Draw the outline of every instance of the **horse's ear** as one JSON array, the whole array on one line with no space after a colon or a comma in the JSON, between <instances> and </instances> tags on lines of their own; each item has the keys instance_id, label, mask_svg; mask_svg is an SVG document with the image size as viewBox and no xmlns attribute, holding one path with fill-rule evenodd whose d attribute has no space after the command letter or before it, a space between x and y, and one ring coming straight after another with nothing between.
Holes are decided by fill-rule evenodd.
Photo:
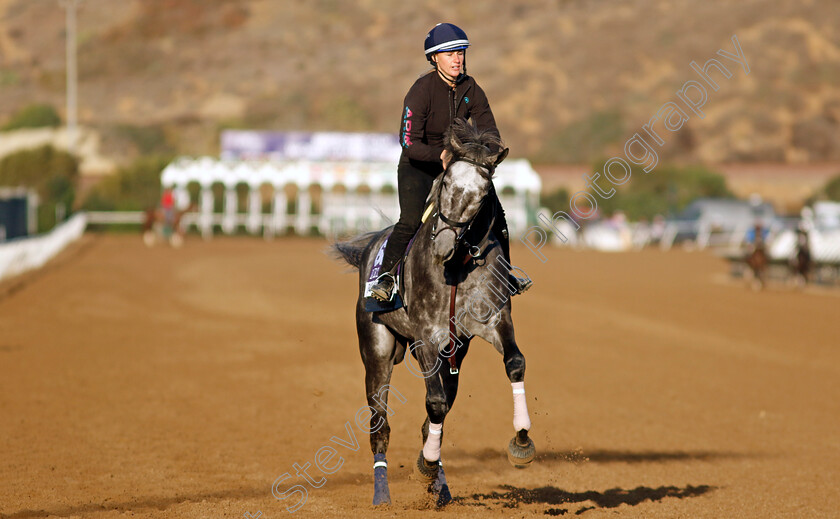
<instances>
[{"instance_id":1,"label":"horse's ear","mask_svg":"<svg viewBox=\"0 0 840 519\"><path fill-rule=\"evenodd\" d=\"M509 152L509 148L504 148L497 156L494 162L494 165L498 165L507 157Z\"/></svg>"},{"instance_id":2,"label":"horse's ear","mask_svg":"<svg viewBox=\"0 0 840 519\"><path fill-rule=\"evenodd\" d=\"M457 134L458 133L454 128L454 124L449 130L449 135L448 146L454 154L458 156L462 155L462 151L463 147L462 143Z\"/></svg>"}]
</instances>

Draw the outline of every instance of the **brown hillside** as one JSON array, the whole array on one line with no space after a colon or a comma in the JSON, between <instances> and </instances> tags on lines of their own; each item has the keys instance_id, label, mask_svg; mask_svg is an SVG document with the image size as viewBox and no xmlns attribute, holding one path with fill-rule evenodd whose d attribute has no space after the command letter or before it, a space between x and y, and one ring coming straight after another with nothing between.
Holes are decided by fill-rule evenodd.
<instances>
[{"instance_id":1,"label":"brown hillside","mask_svg":"<svg viewBox=\"0 0 840 519\"><path fill-rule=\"evenodd\" d=\"M669 135L665 154L671 158L715 162L763 161L804 162L840 160L840 35L840 11L834 1L640 1L620 4L604 0L527 2L523 0L466 3L444 7L439 2L236 0L84 0L79 13L80 106L82 123L106 129L119 125L160 125L167 140L184 153L215 153L220 126L313 130L396 131L402 95L426 66L422 53L422 37L437 22L447 20L465 27L474 46L468 54L468 69L488 92L502 132L516 154L542 162L590 162L594 157L616 150L689 80L698 78L688 63L705 63L719 49L733 51L731 36L736 33L750 67L749 75L731 61L732 79L719 78L720 91L710 92L704 120L694 116L679 133ZM64 13L55 0L0 0L0 123L26 103L45 101L64 106Z\"/></svg>"}]
</instances>

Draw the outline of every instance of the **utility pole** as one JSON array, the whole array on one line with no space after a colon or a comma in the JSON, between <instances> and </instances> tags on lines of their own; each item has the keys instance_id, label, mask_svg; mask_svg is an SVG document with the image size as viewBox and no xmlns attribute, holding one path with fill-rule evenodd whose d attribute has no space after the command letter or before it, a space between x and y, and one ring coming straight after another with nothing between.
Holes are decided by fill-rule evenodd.
<instances>
[{"instance_id":1,"label":"utility pole","mask_svg":"<svg viewBox=\"0 0 840 519\"><path fill-rule=\"evenodd\" d=\"M69 141L69 151L74 155L77 151L78 116L77 95L77 59L76 15L78 6L81 0L59 0L60 4L66 11L66 124Z\"/></svg>"}]
</instances>

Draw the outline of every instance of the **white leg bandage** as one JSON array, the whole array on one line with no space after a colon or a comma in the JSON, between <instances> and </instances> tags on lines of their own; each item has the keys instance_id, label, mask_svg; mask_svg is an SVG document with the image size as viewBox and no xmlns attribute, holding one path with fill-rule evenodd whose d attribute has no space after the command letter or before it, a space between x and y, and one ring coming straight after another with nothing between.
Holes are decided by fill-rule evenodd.
<instances>
[{"instance_id":1,"label":"white leg bandage","mask_svg":"<svg viewBox=\"0 0 840 519\"><path fill-rule=\"evenodd\" d=\"M430 462L438 461L440 458L442 430L442 424L429 423L429 434L423 448L423 455L426 460Z\"/></svg>"},{"instance_id":2,"label":"white leg bandage","mask_svg":"<svg viewBox=\"0 0 840 519\"><path fill-rule=\"evenodd\" d=\"M512 387L514 408L513 424L516 432L523 429L529 430L531 425L527 405L524 386L524 382L511 383Z\"/></svg>"}]
</instances>

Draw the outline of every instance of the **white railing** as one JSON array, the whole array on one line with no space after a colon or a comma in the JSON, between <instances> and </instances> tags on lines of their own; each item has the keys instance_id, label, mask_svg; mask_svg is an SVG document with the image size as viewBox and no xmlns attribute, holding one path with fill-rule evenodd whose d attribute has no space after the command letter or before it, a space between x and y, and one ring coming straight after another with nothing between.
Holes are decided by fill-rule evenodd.
<instances>
[{"instance_id":1,"label":"white railing","mask_svg":"<svg viewBox=\"0 0 840 519\"><path fill-rule=\"evenodd\" d=\"M92 211L87 213L87 224L140 224L144 223L146 217L144 212L140 211Z\"/></svg>"},{"instance_id":2,"label":"white railing","mask_svg":"<svg viewBox=\"0 0 840 519\"><path fill-rule=\"evenodd\" d=\"M87 224L87 214L79 213L46 234L32 237L15 239L8 242L0 243L0 280L6 279L32 269L39 268L56 255L70 243L76 240L83 234Z\"/></svg>"},{"instance_id":3,"label":"white railing","mask_svg":"<svg viewBox=\"0 0 840 519\"><path fill-rule=\"evenodd\" d=\"M396 221L399 216L396 163L287 161L283 162L220 160L208 157L194 159L183 157L174 161L162 171L161 180L163 187L173 189L179 208L195 204L198 211L195 217L183 220L185 226L194 225L204 237L211 237L217 225L225 234L233 233L242 228L253 234L262 233L268 237L294 230L298 234L308 234L314 227L320 234L329 236L346 232L355 232L380 228ZM498 166L494 184L503 204L511 233L517 235L526 229L539 202L541 180L528 161L523 159L510 159ZM222 212L216 212L214 186L223 189ZM240 204L238 190L247 189L246 203ZM191 199L190 185L198 189L197 199ZM268 211L263 210L263 202L270 203Z\"/></svg>"}]
</instances>

